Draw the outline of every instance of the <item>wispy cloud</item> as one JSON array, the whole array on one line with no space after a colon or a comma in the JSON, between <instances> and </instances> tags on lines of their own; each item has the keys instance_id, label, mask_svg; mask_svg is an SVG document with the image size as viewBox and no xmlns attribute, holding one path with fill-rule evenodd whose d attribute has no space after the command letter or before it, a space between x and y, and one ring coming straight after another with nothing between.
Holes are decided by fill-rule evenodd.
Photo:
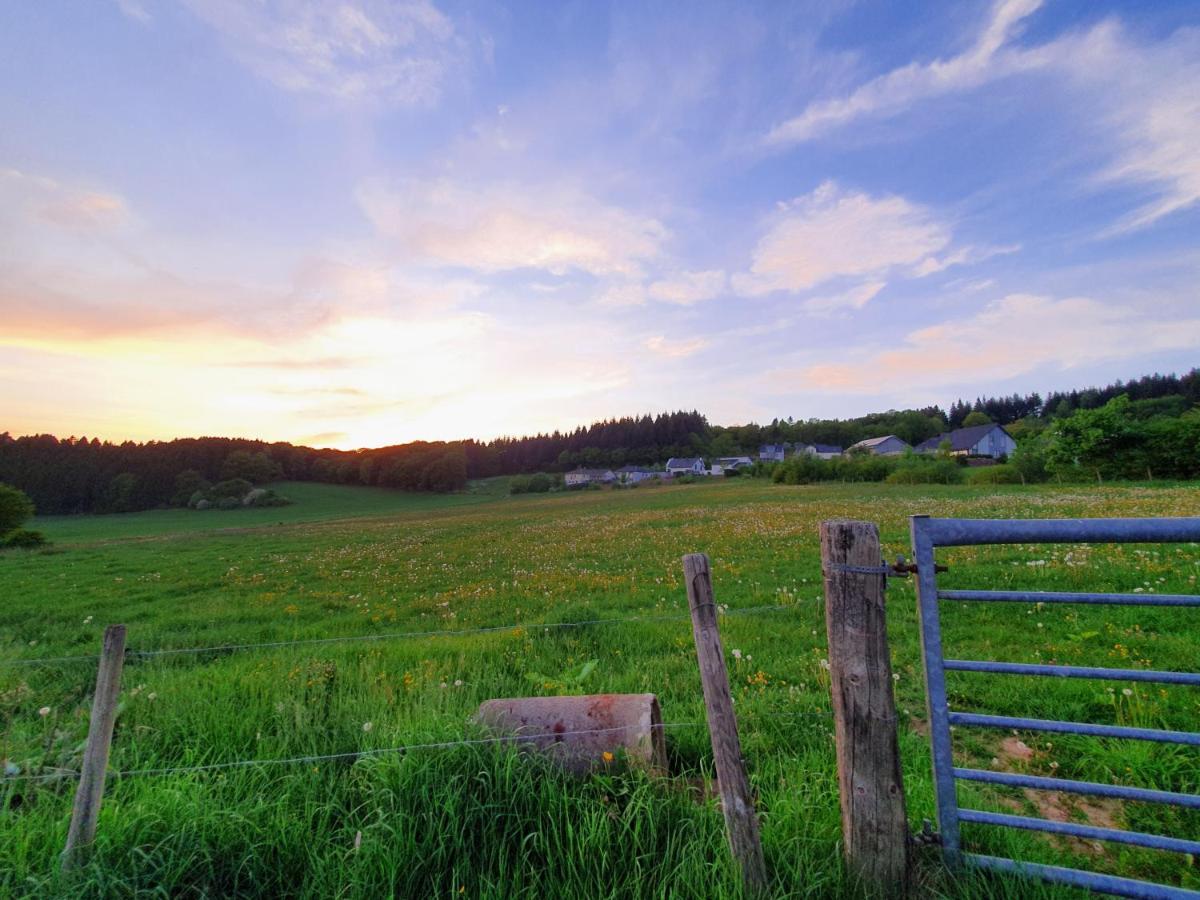
<instances>
[{"instance_id":1,"label":"wispy cloud","mask_svg":"<svg viewBox=\"0 0 1200 900\"><path fill-rule=\"evenodd\" d=\"M345 101L380 100L406 106L428 105L438 99L448 72L459 53L453 23L427 0L388 2L384 0L341 0L335 3L322 0L265 0L251 4L235 0L184 0L196 16L215 30L234 56L255 73L286 90L314 94Z\"/></svg>"},{"instance_id":2,"label":"wispy cloud","mask_svg":"<svg viewBox=\"0 0 1200 900\"><path fill-rule=\"evenodd\" d=\"M719 296L726 288L727 280L725 272L720 270L690 271L682 271L656 280L650 283L647 289L647 295L653 299L678 305L690 305Z\"/></svg>"},{"instance_id":3,"label":"wispy cloud","mask_svg":"<svg viewBox=\"0 0 1200 900\"><path fill-rule=\"evenodd\" d=\"M61 183L54 179L17 170L0 168L0 203L7 207L7 215L20 214L71 230L93 230L115 227L126 221L128 213L125 200L117 193Z\"/></svg>"},{"instance_id":4,"label":"wispy cloud","mask_svg":"<svg viewBox=\"0 0 1200 900\"><path fill-rule=\"evenodd\" d=\"M700 337L690 339L672 340L660 335L651 337L644 342L644 346L654 354L676 359L685 358L695 354L706 348L712 343L708 340Z\"/></svg>"},{"instance_id":5,"label":"wispy cloud","mask_svg":"<svg viewBox=\"0 0 1200 900\"><path fill-rule=\"evenodd\" d=\"M1151 318L1142 311L1083 297L1061 299L1025 294L1011 294L987 306L975 315L917 329L906 335L900 346L863 354L852 361L820 363L786 373L787 381L810 388L847 393L878 393L881 384L901 384L908 388L990 384L1050 366L1067 369L1094 363L1152 355L1164 351L1192 349L1200 344L1200 318L1165 320Z\"/></svg>"},{"instance_id":6,"label":"wispy cloud","mask_svg":"<svg viewBox=\"0 0 1200 900\"><path fill-rule=\"evenodd\" d=\"M470 184L447 179L430 180L369 181L356 193L363 210L383 235L395 242L399 250L431 263L488 272L530 268L561 275L574 270L600 276L639 274L643 263L658 256L668 231L658 220L604 203L575 188L530 183Z\"/></svg>"},{"instance_id":7,"label":"wispy cloud","mask_svg":"<svg viewBox=\"0 0 1200 900\"><path fill-rule=\"evenodd\" d=\"M832 182L825 182L811 194L783 205L754 250L750 272L733 276L733 287L742 294L757 295L777 291L803 291L839 276L865 276L874 279L897 267L915 275L951 242L951 230L931 210L895 195L873 197L861 192L845 191Z\"/></svg>"},{"instance_id":8,"label":"wispy cloud","mask_svg":"<svg viewBox=\"0 0 1200 900\"><path fill-rule=\"evenodd\" d=\"M775 126L766 136L765 141L770 146L782 146L806 141L866 116L896 115L921 100L973 88L1021 66L1024 61L1020 56L997 57L1016 32L1020 23L1042 5L1042 0L999 0L993 7L989 17L969 49L955 56L926 63L911 63L867 82L845 97L819 101L808 106L802 113Z\"/></svg>"}]
</instances>

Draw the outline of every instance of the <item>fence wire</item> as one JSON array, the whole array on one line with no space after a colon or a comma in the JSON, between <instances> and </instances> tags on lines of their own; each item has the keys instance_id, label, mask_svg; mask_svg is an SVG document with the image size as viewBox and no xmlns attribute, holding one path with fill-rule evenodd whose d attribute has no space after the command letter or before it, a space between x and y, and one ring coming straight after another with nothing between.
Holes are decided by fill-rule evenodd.
<instances>
[{"instance_id":1,"label":"fence wire","mask_svg":"<svg viewBox=\"0 0 1200 900\"><path fill-rule=\"evenodd\" d=\"M171 656L228 653L293 646L309 646L412 638L453 637L509 631L520 628L527 631L572 628L623 623L670 621L690 619L690 613L675 613L651 616L600 618L567 622L534 623L522 622L465 629L446 629L302 639L282 641L144 650L126 649L125 658L154 658ZM74 662L95 662L100 658L96 655L70 656L0 660L0 666L43 665ZM723 610L722 616L760 614L798 608L796 603Z\"/></svg>"}]
</instances>

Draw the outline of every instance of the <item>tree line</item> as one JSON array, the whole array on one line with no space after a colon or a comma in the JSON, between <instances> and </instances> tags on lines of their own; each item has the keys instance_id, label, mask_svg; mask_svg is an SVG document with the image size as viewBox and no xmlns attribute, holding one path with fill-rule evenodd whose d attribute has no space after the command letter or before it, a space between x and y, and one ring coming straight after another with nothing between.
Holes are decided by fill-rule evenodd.
<instances>
[{"instance_id":1,"label":"tree line","mask_svg":"<svg viewBox=\"0 0 1200 900\"><path fill-rule=\"evenodd\" d=\"M618 467L625 464L661 464L671 457L756 455L761 444L784 442L849 446L865 438L894 433L913 445L965 423L990 420L1007 426L1020 445L1014 463L1024 464L1030 480L1073 467L1094 470L1095 477L1192 477L1200 445L1187 444L1199 418L1200 369L1181 375L1154 375L1097 388L1021 396L977 398L971 405L959 399L946 410L937 406L881 412L850 419L775 420L765 425L714 426L696 410L610 419L569 430L488 441L419 442L360 450L319 449L278 442L210 437L163 441L110 443L87 437L15 436L0 432L0 480L26 491L42 514L129 511L189 503L204 486L240 479L254 485L283 480L369 485L412 491L449 492L463 489L470 478L566 471L575 467ZM1103 440L1095 439L1097 423L1110 429Z\"/></svg>"}]
</instances>

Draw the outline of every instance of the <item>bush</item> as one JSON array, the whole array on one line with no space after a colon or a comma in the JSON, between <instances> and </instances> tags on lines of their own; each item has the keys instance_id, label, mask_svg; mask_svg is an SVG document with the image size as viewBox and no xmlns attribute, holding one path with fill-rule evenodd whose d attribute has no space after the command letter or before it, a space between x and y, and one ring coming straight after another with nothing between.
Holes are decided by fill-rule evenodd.
<instances>
[{"instance_id":1,"label":"bush","mask_svg":"<svg viewBox=\"0 0 1200 900\"><path fill-rule=\"evenodd\" d=\"M240 478L235 478L219 482L212 487L208 493L209 498L215 501L219 501L223 499L232 498L240 503L241 498L247 495L253 489L253 485L247 480Z\"/></svg>"},{"instance_id":2,"label":"bush","mask_svg":"<svg viewBox=\"0 0 1200 900\"><path fill-rule=\"evenodd\" d=\"M212 507L212 502L206 498L202 498L195 503L194 508L197 510L206 510Z\"/></svg>"},{"instance_id":3,"label":"bush","mask_svg":"<svg viewBox=\"0 0 1200 900\"><path fill-rule=\"evenodd\" d=\"M1009 464L972 468L968 470L967 479L967 484L978 485L1001 484L1022 484L1021 474L1015 467Z\"/></svg>"},{"instance_id":4,"label":"bush","mask_svg":"<svg viewBox=\"0 0 1200 900\"><path fill-rule=\"evenodd\" d=\"M216 508L223 510L236 509L241 507L241 500L237 497L220 497L216 503Z\"/></svg>"},{"instance_id":5,"label":"bush","mask_svg":"<svg viewBox=\"0 0 1200 900\"><path fill-rule=\"evenodd\" d=\"M285 506L291 503L290 499L282 496L270 489L256 488L248 493L241 501L242 506L260 508Z\"/></svg>"},{"instance_id":6,"label":"bush","mask_svg":"<svg viewBox=\"0 0 1200 900\"><path fill-rule=\"evenodd\" d=\"M35 513L32 501L23 491L6 484L0 483L0 535L4 535L17 528Z\"/></svg>"},{"instance_id":7,"label":"bush","mask_svg":"<svg viewBox=\"0 0 1200 900\"><path fill-rule=\"evenodd\" d=\"M18 528L8 533L0 543L0 546L19 548L31 548L46 544L47 540L44 534L39 531Z\"/></svg>"},{"instance_id":8,"label":"bush","mask_svg":"<svg viewBox=\"0 0 1200 900\"><path fill-rule=\"evenodd\" d=\"M912 456L903 458L899 465L885 479L888 484L961 484L964 479L963 468L951 460L941 459L930 460L920 457Z\"/></svg>"}]
</instances>

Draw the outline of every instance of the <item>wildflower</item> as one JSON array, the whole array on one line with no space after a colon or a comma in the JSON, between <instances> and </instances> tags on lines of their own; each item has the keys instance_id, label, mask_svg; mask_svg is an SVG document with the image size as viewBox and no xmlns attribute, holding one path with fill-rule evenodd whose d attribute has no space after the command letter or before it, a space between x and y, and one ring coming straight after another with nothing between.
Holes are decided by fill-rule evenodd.
<instances>
[{"instance_id":1,"label":"wildflower","mask_svg":"<svg viewBox=\"0 0 1200 900\"><path fill-rule=\"evenodd\" d=\"M742 658L742 653L740 649L732 649L731 654L735 659L740 661Z\"/></svg>"},{"instance_id":2,"label":"wildflower","mask_svg":"<svg viewBox=\"0 0 1200 900\"><path fill-rule=\"evenodd\" d=\"M369 721L363 723L362 728L363 733L369 733L373 728L373 723Z\"/></svg>"},{"instance_id":3,"label":"wildflower","mask_svg":"<svg viewBox=\"0 0 1200 900\"><path fill-rule=\"evenodd\" d=\"M612 753L608 751L604 751L602 754L603 761L607 763L613 761L614 757Z\"/></svg>"},{"instance_id":4,"label":"wildflower","mask_svg":"<svg viewBox=\"0 0 1200 900\"><path fill-rule=\"evenodd\" d=\"M40 717L44 718L48 716L51 711L51 707L47 706L42 706L38 712Z\"/></svg>"},{"instance_id":5,"label":"wildflower","mask_svg":"<svg viewBox=\"0 0 1200 900\"><path fill-rule=\"evenodd\" d=\"M156 692L150 692L147 696L147 700L154 701L157 697L157 696Z\"/></svg>"},{"instance_id":6,"label":"wildflower","mask_svg":"<svg viewBox=\"0 0 1200 900\"><path fill-rule=\"evenodd\" d=\"M84 620L83 624L90 624L93 620L94 617L92 615L88 615Z\"/></svg>"},{"instance_id":7,"label":"wildflower","mask_svg":"<svg viewBox=\"0 0 1200 900\"><path fill-rule=\"evenodd\" d=\"M893 673L892 678L894 682L898 682L900 679L900 675L897 673Z\"/></svg>"},{"instance_id":8,"label":"wildflower","mask_svg":"<svg viewBox=\"0 0 1200 900\"><path fill-rule=\"evenodd\" d=\"M1133 694L1133 690L1129 688L1122 689L1122 694L1127 697L1131 697Z\"/></svg>"},{"instance_id":9,"label":"wildflower","mask_svg":"<svg viewBox=\"0 0 1200 900\"><path fill-rule=\"evenodd\" d=\"M462 686L464 682L460 679L456 679L454 682L454 686L456 687L460 687Z\"/></svg>"}]
</instances>

